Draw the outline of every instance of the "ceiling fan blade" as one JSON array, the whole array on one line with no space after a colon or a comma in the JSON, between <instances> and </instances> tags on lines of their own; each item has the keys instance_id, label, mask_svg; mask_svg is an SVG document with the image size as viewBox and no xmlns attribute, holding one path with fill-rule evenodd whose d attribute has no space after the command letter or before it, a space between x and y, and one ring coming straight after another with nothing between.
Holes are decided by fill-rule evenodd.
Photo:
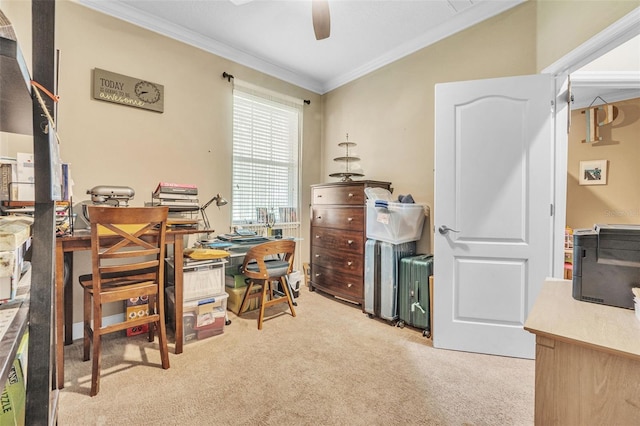
<instances>
[{"instance_id":1,"label":"ceiling fan blade","mask_svg":"<svg viewBox=\"0 0 640 426\"><path fill-rule=\"evenodd\" d=\"M330 37L330 14L328 0L312 0L312 17L315 36L317 40L321 40Z\"/></svg>"}]
</instances>

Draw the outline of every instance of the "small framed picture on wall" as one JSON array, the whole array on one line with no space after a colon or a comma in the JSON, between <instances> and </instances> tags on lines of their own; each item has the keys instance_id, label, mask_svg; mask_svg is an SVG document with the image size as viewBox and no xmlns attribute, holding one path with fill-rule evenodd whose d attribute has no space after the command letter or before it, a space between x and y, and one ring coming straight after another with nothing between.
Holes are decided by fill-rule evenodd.
<instances>
[{"instance_id":1,"label":"small framed picture on wall","mask_svg":"<svg viewBox=\"0 0 640 426\"><path fill-rule=\"evenodd\" d=\"M607 160L590 160L588 161L580 161L579 181L580 185L607 185Z\"/></svg>"}]
</instances>

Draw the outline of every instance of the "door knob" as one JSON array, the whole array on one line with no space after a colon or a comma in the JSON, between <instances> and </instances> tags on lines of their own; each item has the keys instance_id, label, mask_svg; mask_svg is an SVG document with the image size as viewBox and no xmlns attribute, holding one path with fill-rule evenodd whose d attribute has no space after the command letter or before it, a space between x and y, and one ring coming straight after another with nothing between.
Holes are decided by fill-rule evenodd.
<instances>
[{"instance_id":1,"label":"door knob","mask_svg":"<svg viewBox=\"0 0 640 426\"><path fill-rule=\"evenodd\" d=\"M443 225L439 227L438 230L440 234L445 235L450 231L455 233L459 233L460 231L452 229L445 225Z\"/></svg>"}]
</instances>

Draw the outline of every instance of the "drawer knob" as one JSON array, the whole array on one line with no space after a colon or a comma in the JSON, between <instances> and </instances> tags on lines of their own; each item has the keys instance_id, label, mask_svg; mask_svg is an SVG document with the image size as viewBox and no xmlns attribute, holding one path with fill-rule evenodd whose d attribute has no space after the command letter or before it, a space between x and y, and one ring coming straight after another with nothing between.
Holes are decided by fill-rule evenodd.
<instances>
[{"instance_id":1,"label":"drawer knob","mask_svg":"<svg viewBox=\"0 0 640 426\"><path fill-rule=\"evenodd\" d=\"M347 283L347 287L349 288L353 286L353 284L351 283Z\"/></svg>"},{"instance_id":2,"label":"drawer knob","mask_svg":"<svg viewBox=\"0 0 640 426\"><path fill-rule=\"evenodd\" d=\"M349 240L347 241L348 245L352 245L354 242L354 240Z\"/></svg>"},{"instance_id":3,"label":"drawer knob","mask_svg":"<svg viewBox=\"0 0 640 426\"><path fill-rule=\"evenodd\" d=\"M354 220L352 219L354 218L351 217L347 218L348 223L349 222L352 222Z\"/></svg>"},{"instance_id":4,"label":"drawer knob","mask_svg":"<svg viewBox=\"0 0 640 426\"><path fill-rule=\"evenodd\" d=\"M352 261L348 261L347 264L348 266L352 266L353 262Z\"/></svg>"},{"instance_id":5,"label":"drawer knob","mask_svg":"<svg viewBox=\"0 0 640 426\"><path fill-rule=\"evenodd\" d=\"M319 273L317 273L316 272L315 277L318 277L322 275Z\"/></svg>"},{"instance_id":6,"label":"drawer knob","mask_svg":"<svg viewBox=\"0 0 640 426\"><path fill-rule=\"evenodd\" d=\"M322 219L322 216L317 216L317 219L320 220Z\"/></svg>"},{"instance_id":7,"label":"drawer knob","mask_svg":"<svg viewBox=\"0 0 640 426\"><path fill-rule=\"evenodd\" d=\"M348 197L352 197L355 195L353 193L349 193L348 196Z\"/></svg>"},{"instance_id":8,"label":"drawer knob","mask_svg":"<svg viewBox=\"0 0 640 426\"><path fill-rule=\"evenodd\" d=\"M316 239L320 239L322 237L320 235L316 234L315 237Z\"/></svg>"},{"instance_id":9,"label":"drawer knob","mask_svg":"<svg viewBox=\"0 0 640 426\"><path fill-rule=\"evenodd\" d=\"M322 198L322 194L319 194L315 197L319 198Z\"/></svg>"},{"instance_id":10,"label":"drawer knob","mask_svg":"<svg viewBox=\"0 0 640 426\"><path fill-rule=\"evenodd\" d=\"M315 254L315 258L319 258L321 256L319 254Z\"/></svg>"}]
</instances>

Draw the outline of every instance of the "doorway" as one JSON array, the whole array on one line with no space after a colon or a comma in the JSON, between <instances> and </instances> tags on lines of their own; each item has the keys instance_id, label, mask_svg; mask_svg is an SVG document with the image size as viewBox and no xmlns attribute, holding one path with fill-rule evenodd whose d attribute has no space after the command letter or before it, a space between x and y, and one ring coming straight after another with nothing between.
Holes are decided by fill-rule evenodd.
<instances>
[{"instance_id":1,"label":"doorway","mask_svg":"<svg viewBox=\"0 0 640 426\"><path fill-rule=\"evenodd\" d=\"M556 76L558 81L562 81L568 76L574 74L587 65L611 51L640 35L640 9L636 9L571 52L566 55L557 62L542 70L542 72ZM562 278L564 274L564 252L565 231L567 212L568 141L566 136L555 138L559 141L565 141L555 144L555 176L554 197L555 215L553 237L553 251L552 268L554 277ZM560 126L556 131L558 135L567 133L567 128ZM640 87L640 83L631 81L630 86L636 88Z\"/></svg>"}]
</instances>

